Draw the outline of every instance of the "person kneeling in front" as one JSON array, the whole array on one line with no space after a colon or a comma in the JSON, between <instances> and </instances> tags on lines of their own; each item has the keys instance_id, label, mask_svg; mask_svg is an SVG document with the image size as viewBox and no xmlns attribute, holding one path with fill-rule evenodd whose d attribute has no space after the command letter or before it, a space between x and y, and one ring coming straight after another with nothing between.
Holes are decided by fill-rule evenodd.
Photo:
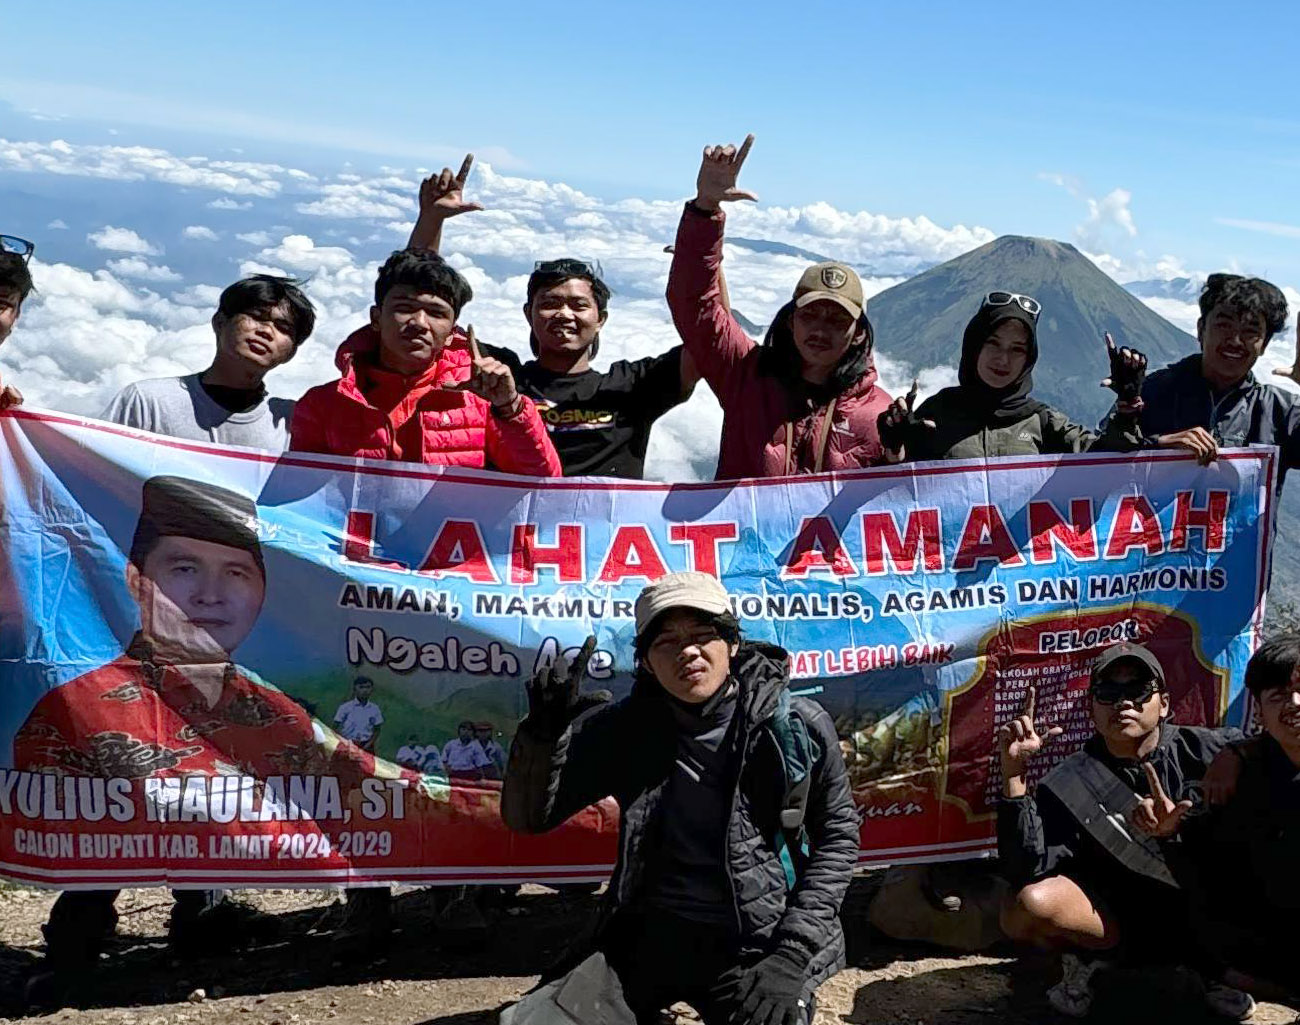
<instances>
[{"instance_id":1,"label":"person kneeling in front","mask_svg":"<svg viewBox=\"0 0 1300 1025\"><path fill-rule=\"evenodd\" d=\"M629 697L608 705L608 694L580 695L579 688L595 640L590 638L571 667L561 662L540 671L529 687L529 712L514 738L502 796L502 814L509 828L530 834L550 830L584 807L612 795L621 808L619 852L594 943L619 981L626 1003L639 1023L658 1022L660 1009L679 1001L689 1002L709 1025L735 1022L804 1025L812 1020L814 989L844 964L844 940L838 915L858 854L859 823L833 724L825 711L811 700L789 697L787 653L776 646L743 640L723 585L706 573L673 573L644 589L635 606L637 675Z\"/></svg>"}]
</instances>

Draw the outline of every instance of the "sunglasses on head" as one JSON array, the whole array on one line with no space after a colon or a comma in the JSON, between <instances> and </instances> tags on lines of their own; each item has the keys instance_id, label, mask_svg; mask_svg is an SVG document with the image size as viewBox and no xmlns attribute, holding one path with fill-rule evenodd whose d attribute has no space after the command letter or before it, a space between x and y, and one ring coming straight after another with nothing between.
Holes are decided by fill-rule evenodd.
<instances>
[{"instance_id":1,"label":"sunglasses on head","mask_svg":"<svg viewBox=\"0 0 1300 1025\"><path fill-rule=\"evenodd\" d=\"M10 235L0 234L0 251L15 254L23 258L25 262L29 262L31 257L35 250L35 246L31 241Z\"/></svg>"},{"instance_id":2,"label":"sunglasses on head","mask_svg":"<svg viewBox=\"0 0 1300 1025\"><path fill-rule=\"evenodd\" d=\"M598 260L583 260L571 258L535 261L534 273L545 273L586 274L603 281L603 268Z\"/></svg>"},{"instance_id":3,"label":"sunglasses on head","mask_svg":"<svg viewBox=\"0 0 1300 1025\"><path fill-rule=\"evenodd\" d=\"M1041 311L1041 304L1035 299L1029 296L1005 291L992 291L985 296L982 302L982 307L995 307L1008 305L1015 303L1036 321Z\"/></svg>"},{"instance_id":4,"label":"sunglasses on head","mask_svg":"<svg viewBox=\"0 0 1300 1025\"><path fill-rule=\"evenodd\" d=\"M1090 690L1093 699L1103 705L1114 705L1125 699L1136 706L1144 705L1160 688L1158 682L1152 677L1123 680L1100 679L1093 683Z\"/></svg>"}]
</instances>

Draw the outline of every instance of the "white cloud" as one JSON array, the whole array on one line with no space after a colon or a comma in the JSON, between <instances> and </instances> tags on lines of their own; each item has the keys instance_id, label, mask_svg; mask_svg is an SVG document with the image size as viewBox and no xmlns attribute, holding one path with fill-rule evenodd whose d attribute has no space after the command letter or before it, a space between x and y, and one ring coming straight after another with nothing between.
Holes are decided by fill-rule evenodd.
<instances>
[{"instance_id":1,"label":"white cloud","mask_svg":"<svg viewBox=\"0 0 1300 1025\"><path fill-rule=\"evenodd\" d=\"M272 238L269 232L263 231L254 231L246 233L240 233L236 235L237 239L251 245L258 246L265 246L270 244Z\"/></svg>"},{"instance_id":2,"label":"white cloud","mask_svg":"<svg viewBox=\"0 0 1300 1025\"><path fill-rule=\"evenodd\" d=\"M181 281L183 276L166 266L151 265L141 256L132 256L125 258L109 261L106 266L114 275L144 281L163 283Z\"/></svg>"},{"instance_id":3,"label":"white cloud","mask_svg":"<svg viewBox=\"0 0 1300 1025\"><path fill-rule=\"evenodd\" d=\"M68 225L61 219L55 219L47 224L47 230L68 230Z\"/></svg>"},{"instance_id":4,"label":"white cloud","mask_svg":"<svg viewBox=\"0 0 1300 1025\"><path fill-rule=\"evenodd\" d=\"M151 244L132 229L121 227L107 226L101 230L87 235L87 241L99 250L144 255L159 255L160 250Z\"/></svg>"},{"instance_id":5,"label":"white cloud","mask_svg":"<svg viewBox=\"0 0 1300 1025\"><path fill-rule=\"evenodd\" d=\"M251 201L239 201L226 197L220 197L209 202L206 206L211 209L227 211L242 210L249 209L253 205Z\"/></svg>"},{"instance_id":6,"label":"white cloud","mask_svg":"<svg viewBox=\"0 0 1300 1025\"><path fill-rule=\"evenodd\" d=\"M320 186L321 199L297 204L295 208L299 213L314 216L336 218L363 218L387 220L400 217L408 210L414 210L417 205L411 194L399 194L359 181Z\"/></svg>"},{"instance_id":7,"label":"white cloud","mask_svg":"<svg viewBox=\"0 0 1300 1025\"><path fill-rule=\"evenodd\" d=\"M1084 201L1088 210L1088 217L1075 228L1075 239L1079 245L1091 251L1103 252L1111 239L1117 234L1127 238L1134 238L1139 234L1130 207L1132 199L1131 190L1117 187L1104 196L1099 198L1089 195L1083 182L1076 177L1054 172L1041 172L1037 177L1066 190L1073 196Z\"/></svg>"},{"instance_id":8,"label":"white cloud","mask_svg":"<svg viewBox=\"0 0 1300 1025\"><path fill-rule=\"evenodd\" d=\"M191 225L184 228L182 236L187 239L199 241L208 241L213 242L218 241L220 237L217 232L210 228L202 225Z\"/></svg>"},{"instance_id":9,"label":"white cloud","mask_svg":"<svg viewBox=\"0 0 1300 1025\"><path fill-rule=\"evenodd\" d=\"M1296 225L1284 223L1232 218L1215 217L1215 223L1248 231L1288 238L1300 239L1300 225Z\"/></svg>"}]
</instances>

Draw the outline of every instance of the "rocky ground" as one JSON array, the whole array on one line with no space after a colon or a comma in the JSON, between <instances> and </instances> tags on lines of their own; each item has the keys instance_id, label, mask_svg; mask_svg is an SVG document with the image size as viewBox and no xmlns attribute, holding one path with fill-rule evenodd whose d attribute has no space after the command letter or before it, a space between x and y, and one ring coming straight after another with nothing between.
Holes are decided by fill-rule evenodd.
<instances>
[{"instance_id":1,"label":"rocky ground","mask_svg":"<svg viewBox=\"0 0 1300 1025\"><path fill-rule=\"evenodd\" d=\"M104 959L94 986L69 995L70 1007L35 1013L21 1004L21 982L41 954L40 930L54 896L44 891L0 888L0 1017L0 1022L45 1020L63 1025L303 1025L486 1025L496 1020L496 1010L531 987L542 967L558 954L594 912L596 898L560 896L532 886L512 906L489 911L490 938L470 946L438 916L433 890L398 890L393 943L371 960L335 958L328 932L338 914L337 895L326 892L266 891L241 897L278 916L281 935L238 954L180 961L165 944L169 897L161 890L125 891L119 900L120 932ZM1057 968L1049 958L1012 958L1007 951L961 956L885 941L861 924L873 884L868 880L857 883L846 908L850 929L850 968L822 987L817 1025L884 1023L903 1025L1025 1025L1058 1020L1045 1002L1045 990L1056 980ZM1179 975L1154 973L1115 973L1103 984L1092 1018L1110 1025L1127 1022L1211 1023ZM1296 1020L1291 1010L1263 1004L1254 1020L1269 1025ZM679 1025L696 1020L683 1008Z\"/></svg>"}]
</instances>

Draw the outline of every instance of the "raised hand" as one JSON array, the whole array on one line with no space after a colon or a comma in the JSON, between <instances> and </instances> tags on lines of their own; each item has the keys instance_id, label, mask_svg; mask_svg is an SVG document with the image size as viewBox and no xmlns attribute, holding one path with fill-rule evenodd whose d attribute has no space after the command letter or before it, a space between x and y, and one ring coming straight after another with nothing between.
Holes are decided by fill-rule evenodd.
<instances>
[{"instance_id":1,"label":"raised hand","mask_svg":"<svg viewBox=\"0 0 1300 1025\"><path fill-rule=\"evenodd\" d=\"M907 394L894 400L877 418L877 430L887 460L892 463L900 462L905 456L905 442L918 429L936 429L935 421L918 417L914 410L919 383L914 377L913 385Z\"/></svg>"},{"instance_id":2,"label":"raised hand","mask_svg":"<svg viewBox=\"0 0 1300 1025\"><path fill-rule=\"evenodd\" d=\"M581 694L581 683L587 672L588 664L596 646L596 639L593 634L586 639L571 663L561 653L553 662L537 669L527 686L529 709L527 724L529 732L540 739L557 739L573 720L589 709L609 701L612 695L606 690Z\"/></svg>"},{"instance_id":3,"label":"raised hand","mask_svg":"<svg viewBox=\"0 0 1300 1025\"><path fill-rule=\"evenodd\" d=\"M1035 723L1036 690L1032 685L1027 688L1021 715L1002 727L999 733L1000 756L1005 794L1010 797L1022 796L1026 791L1025 775L1029 761L1040 752L1047 743L1064 732L1061 726L1051 726L1041 733Z\"/></svg>"},{"instance_id":4,"label":"raised hand","mask_svg":"<svg viewBox=\"0 0 1300 1025\"><path fill-rule=\"evenodd\" d=\"M1212 435L1202 427L1197 426L1189 429L1159 436L1156 439L1157 447L1167 449L1182 449L1192 452L1200 465L1208 465L1217 459L1217 443Z\"/></svg>"},{"instance_id":5,"label":"raised hand","mask_svg":"<svg viewBox=\"0 0 1300 1025\"><path fill-rule=\"evenodd\" d=\"M0 411L6 410L23 405L24 399L20 391L11 385L4 385L0 381Z\"/></svg>"},{"instance_id":6,"label":"raised hand","mask_svg":"<svg viewBox=\"0 0 1300 1025\"><path fill-rule=\"evenodd\" d=\"M1295 348L1295 357L1293 363L1290 367L1273 369L1273 375L1285 377L1300 385L1300 313L1297 313Z\"/></svg>"},{"instance_id":7,"label":"raised hand","mask_svg":"<svg viewBox=\"0 0 1300 1025\"><path fill-rule=\"evenodd\" d=\"M1143 762L1142 767L1152 796L1141 797L1131 816L1132 823L1137 829L1151 836L1168 837L1176 834L1184 816L1193 806L1191 800L1182 800L1176 803L1168 797L1154 768L1149 762Z\"/></svg>"},{"instance_id":8,"label":"raised hand","mask_svg":"<svg viewBox=\"0 0 1300 1025\"><path fill-rule=\"evenodd\" d=\"M422 181L419 191L420 215L445 219L468 212L484 210L483 206L476 202L466 202L463 195L466 182L474 161L473 153L466 155L459 171L453 174L450 168L443 168L441 172Z\"/></svg>"},{"instance_id":9,"label":"raised hand","mask_svg":"<svg viewBox=\"0 0 1300 1025\"><path fill-rule=\"evenodd\" d=\"M755 193L736 188L740 170L753 144L754 136L749 134L739 149L729 144L704 148L702 161L697 178L697 193L693 202L695 206L708 211L716 210L722 202L742 200L757 201L758 197Z\"/></svg>"},{"instance_id":10,"label":"raised hand","mask_svg":"<svg viewBox=\"0 0 1300 1025\"><path fill-rule=\"evenodd\" d=\"M1109 376L1101 381L1101 386L1109 388L1116 392L1122 411L1131 413L1140 410L1141 393L1147 366L1147 357L1138 350L1127 347L1117 347L1111 335L1108 331L1104 336L1109 360Z\"/></svg>"},{"instance_id":11,"label":"raised hand","mask_svg":"<svg viewBox=\"0 0 1300 1025\"><path fill-rule=\"evenodd\" d=\"M492 357L484 356L478 346L473 327L467 326L467 335L472 361L470 376L465 381L443 386L444 390L468 391L486 400L497 414L504 417L512 416L518 412L521 401L510 366Z\"/></svg>"}]
</instances>

